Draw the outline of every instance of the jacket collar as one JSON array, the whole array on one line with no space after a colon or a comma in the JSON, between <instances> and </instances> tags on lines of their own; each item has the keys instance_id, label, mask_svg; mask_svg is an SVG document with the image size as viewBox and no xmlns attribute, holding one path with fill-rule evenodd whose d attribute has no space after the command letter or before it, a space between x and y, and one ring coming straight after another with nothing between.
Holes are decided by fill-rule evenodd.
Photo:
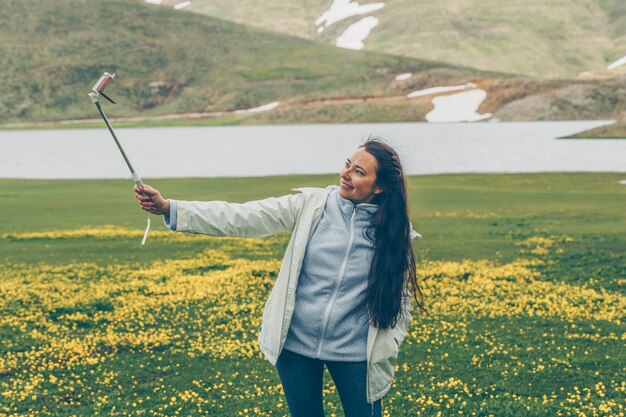
<instances>
[{"instance_id":1,"label":"jacket collar","mask_svg":"<svg viewBox=\"0 0 626 417\"><path fill-rule=\"evenodd\" d=\"M374 215L378 209L378 205L369 203L363 203L355 204L349 200L339 196L339 193L337 191L337 198L339 206L343 213L347 214L351 214L356 208L365 212L370 215ZM340 188L334 184L333 191Z\"/></svg>"}]
</instances>

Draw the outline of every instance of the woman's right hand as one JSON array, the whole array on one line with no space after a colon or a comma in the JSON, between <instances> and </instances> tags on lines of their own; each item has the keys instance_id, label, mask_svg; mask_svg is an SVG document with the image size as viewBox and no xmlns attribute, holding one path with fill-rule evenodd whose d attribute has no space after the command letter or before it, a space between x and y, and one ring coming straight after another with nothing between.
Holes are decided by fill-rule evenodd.
<instances>
[{"instance_id":1,"label":"woman's right hand","mask_svg":"<svg viewBox=\"0 0 626 417\"><path fill-rule=\"evenodd\" d=\"M155 189L148 185L144 184L144 185L134 187L135 195L142 209L153 214L161 215L169 212L170 206L168 200L162 197L158 190Z\"/></svg>"}]
</instances>

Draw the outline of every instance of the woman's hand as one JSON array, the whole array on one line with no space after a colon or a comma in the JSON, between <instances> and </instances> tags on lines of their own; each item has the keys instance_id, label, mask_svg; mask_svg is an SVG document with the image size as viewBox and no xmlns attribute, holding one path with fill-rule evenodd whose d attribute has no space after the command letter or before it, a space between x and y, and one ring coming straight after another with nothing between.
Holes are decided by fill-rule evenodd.
<instances>
[{"instance_id":1,"label":"woman's hand","mask_svg":"<svg viewBox=\"0 0 626 417\"><path fill-rule=\"evenodd\" d=\"M169 201L162 197L158 190L155 189L148 185L144 184L143 186L134 186L135 196L142 209L153 214L161 215L165 213L168 213L170 208Z\"/></svg>"}]
</instances>

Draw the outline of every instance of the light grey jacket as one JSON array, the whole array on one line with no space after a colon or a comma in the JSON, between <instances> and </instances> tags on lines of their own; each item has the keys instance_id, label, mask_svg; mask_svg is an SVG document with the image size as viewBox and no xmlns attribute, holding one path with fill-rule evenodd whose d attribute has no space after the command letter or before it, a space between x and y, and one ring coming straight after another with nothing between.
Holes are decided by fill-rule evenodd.
<instances>
[{"instance_id":1,"label":"light grey jacket","mask_svg":"<svg viewBox=\"0 0 626 417\"><path fill-rule=\"evenodd\" d=\"M262 237L281 232L292 232L279 273L265 307L258 337L261 352L271 363L275 365L285 343L295 304L296 288L312 224L322 213L328 194L338 186L330 186L326 188L303 188L293 189L301 193L239 204L216 201L207 202L187 201L177 201L177 231L206 234L216 236ZM403 299L404 320L398 322L394 328L381 330L374 326L369 326L367 340L367 402L373 403L384 396L390 388L395 371L399 345L403 342L411 317L411 298L409 293L405 292ZM411 238L421 237L418 233L412 230Z\"/></svg>"}]
</instances>

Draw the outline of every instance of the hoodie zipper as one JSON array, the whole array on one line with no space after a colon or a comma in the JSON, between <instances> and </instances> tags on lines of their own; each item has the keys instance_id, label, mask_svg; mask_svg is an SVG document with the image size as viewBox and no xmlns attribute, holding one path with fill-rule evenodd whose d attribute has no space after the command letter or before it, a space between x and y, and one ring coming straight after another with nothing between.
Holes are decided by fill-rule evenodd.
<instances>
[{"instance_id":1,"label":"hoodie zipper","mask_svg":"<svg viewBox=\"0 0 626 417\"><path fill-rule=\"evenodd\" d=\"M338 279L332 296L325 312L322 324L322 329L320 341L316 356L316 358L319 358L324 344L324 341L330 315L331 308L339 291L342 282L345 275L348 260L354 240L354 225L356 216L357 206L353 207L353 211L350 222L350 238L346 250Z\"/></svg>"}]
</instances>

